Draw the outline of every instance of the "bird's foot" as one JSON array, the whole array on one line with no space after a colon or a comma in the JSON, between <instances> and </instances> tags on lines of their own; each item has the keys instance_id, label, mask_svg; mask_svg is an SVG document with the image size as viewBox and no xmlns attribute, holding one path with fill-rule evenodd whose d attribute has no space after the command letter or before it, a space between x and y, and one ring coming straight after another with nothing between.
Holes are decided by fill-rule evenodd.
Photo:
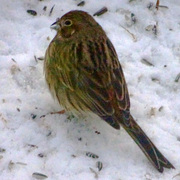
<instances>
[{"instance_id":1,"label":"bird's foot","mask_svg":"<svg viewBox=\"0 0 180 180\"><path fill-rule=\"evenodd\" d=\"M65 120L70 121L74 120L72 121L78 121L78 118L74 115L71 113L69 113L67 119Z\"/></svg>"}]
</instances>

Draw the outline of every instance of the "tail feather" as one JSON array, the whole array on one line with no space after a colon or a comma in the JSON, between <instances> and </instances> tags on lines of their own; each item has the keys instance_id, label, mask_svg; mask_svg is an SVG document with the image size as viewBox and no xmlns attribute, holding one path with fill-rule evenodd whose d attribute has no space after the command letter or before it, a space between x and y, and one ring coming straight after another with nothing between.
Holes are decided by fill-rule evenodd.
<instances>
[{"instance_id":1,"label":"tail feather","mask_svg":"<svg viewBox=\"0 0 180 180\"><path fill-rule=\"evenodd\" d=\"M153 165L159 172L163 172L164 168L173 168L174 170L174 167L162 154L151 141L139 126L134 120L132 116L130 116L130 121L129 125L121 122L121 124L123 127L127 132L133 139L150 161Z\"/></svg>"}]
</instances>

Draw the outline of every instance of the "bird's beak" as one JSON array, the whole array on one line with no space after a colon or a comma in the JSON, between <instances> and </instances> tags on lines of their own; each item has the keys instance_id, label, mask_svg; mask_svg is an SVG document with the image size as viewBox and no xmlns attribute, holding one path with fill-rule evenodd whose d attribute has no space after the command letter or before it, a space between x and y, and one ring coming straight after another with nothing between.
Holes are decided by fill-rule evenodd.
<instances>
[{"instance_id":1,"label":"bird's beak","mask_svg":"<svg viewBox=\"0 0 180 180\"><path fill-rule=\"evenodd\" d=\"M50 28L56 30L56 31L60 29L60 25L56 23L58 22L57 21L55 22L52 24L51 24Z\"/></svg>"},{"instance_id":2,"label":"bird's beak","mask_svg":"<svg viewBox=\"0 0 180 180\"><path fill-rule=\"evenodd\" d=\"M52 24L50 25L53 26L57 24L57 21Z\"/></svg>"}]
</instances>

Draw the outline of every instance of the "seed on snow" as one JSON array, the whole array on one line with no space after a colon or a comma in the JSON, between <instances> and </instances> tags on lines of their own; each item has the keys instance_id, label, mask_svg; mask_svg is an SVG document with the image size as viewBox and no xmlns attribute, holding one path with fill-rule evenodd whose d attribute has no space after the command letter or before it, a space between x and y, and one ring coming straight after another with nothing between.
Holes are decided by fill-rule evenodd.
<instances>
[{"instance_id":1,"label":"seed on snow","mask_svg":"<svg viewBox=\"0 0 180 180\"><path fill-rule=\"evenodd\" d=\"M86 152L86 156L91 157L97 159L95 158L99 158L99 156L95 154L90 152Z\"/></svg>"},{"instance_id":2,"label":"seed on snow","mask_svg":"<svg viewBox=\"0 0 180 180\"><path fill-rule=\"evenodd\" d=\"M96 166L100 172L102 170L103 166L102 162L98 161L97 160Z\"/></svg>"},{"instance_id":3,"label":"seed on snow","mask_svg":"<svg viewBox=\"0 0 180 180\"><path fill-rule=\"evenodd\" d=\"M78 6L84 6L85 5L85 1L81 1L81 2L76 5Z\"/></svg>"},{"instance_id":4,"label":"seed on snow","mask_svg":"<svg viewBox=\"0 0 180 180\"><path fill-rule=\"evenodd\" d=\"M100 10L93 14L93 16L99 16L107 12L108 11L107 7L104 7L100 9Z\"/></svg>"},{"instance_id":5,"label":"seed on snow","mask_svg":"<svg viewBox=\"0 0 180 180\"><path fill-rule=\"evenodd\" d=\"M175 81L176 82L178 82L180 78L180 73L176 76Z\"/></svg>"},{"instance_id":6,"label":"seed on snow","mask_svg":"<svg viewBox=\"0 0 180 180\"><path fill-rule=\"evenodd\" d=\"M40 173L35 172L32 174L32 178L33 177L36 179L45 179L49 177L45 175Z\"/></svg>"},{"instance_id":7,"label":"seed on snow","mask_svg":"<svg viewBox=\"0 0 180 180\"><path fill-rule=\"evenodd\" d=\"M30 15L36 16L37 14L37 12L33 10L27 10L27 13L32 14Z\"/></svg>"}]
</instances>

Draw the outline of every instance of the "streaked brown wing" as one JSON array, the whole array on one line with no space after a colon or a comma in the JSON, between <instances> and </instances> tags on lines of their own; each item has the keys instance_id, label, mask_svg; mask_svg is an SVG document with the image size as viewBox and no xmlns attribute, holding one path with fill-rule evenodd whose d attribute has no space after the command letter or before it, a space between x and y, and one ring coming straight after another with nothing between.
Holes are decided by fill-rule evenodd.
<instances>
[{"instance_id":1,"label":"streaked brown wing","mask_svg":"<svg viewBox=\"0 0 180 180\"><path fill-rule=\"evenodd\" d=\"M80 53L84 52L83 48L88 50L85 51L91 53L88 55L79 54L78 56L83 57L89 57L84 59L78 64L79 72L79 79L78 88L84 88L85 86L86 101L93 112L97 114L109 123L109 124L118 129L119 125L116 119L115 115L115 111L128 111L130 105L129 101L129 97L125 81L123 73L114 48L111 42L107 39L106 41L96 43L89 41L86 46L81 44L81 50L78 52Z\"/></svg>"}]
</instances>

